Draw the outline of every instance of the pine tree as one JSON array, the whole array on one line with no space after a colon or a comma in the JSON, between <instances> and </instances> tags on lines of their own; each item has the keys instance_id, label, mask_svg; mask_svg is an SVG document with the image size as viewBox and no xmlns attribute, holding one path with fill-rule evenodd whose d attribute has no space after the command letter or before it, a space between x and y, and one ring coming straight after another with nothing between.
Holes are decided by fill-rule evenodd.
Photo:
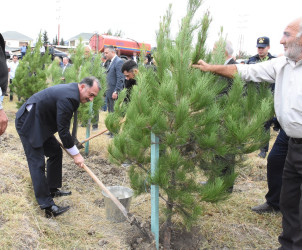
<instances>
[{"instance_id":1,"label":"pine tree","mask_svg":"<svg viewBox=\"0 0 302 250\"><path fill-rule=\"evenodd\" d=\"M49 42L49 40L46 29L43 34L43 37L42 41L43 39L43 44L48 44Z\"/></svg>"},{"instance_id":2,"label":"pine tree","mask_svg":"<svg viewBox=\"0 0 302 250\"><path fill-rule=\"evenodd\" d=\"M123 31L121 30L117 30L114 32L110 29L109 28L107 32L104 32L104 34L111 35L112 36L123 37L125 35Z\"/></svg>"},{"instance_id":3,"label":"pine tree","mask_svg":"<svg viewBox=\"0 0 302 250\"><path fill-rule=\"evenodd\" d=\"M13 85L12 87L14 92L22 99L18 102L18 106L20 106L31 96L35 93L40 91L48 87L47 80L47 75L46 70L51 61L50 56L47 52L43 55L40 54L40 48L42 45L41 32L39 35L38 41L34 47L33 51L28 51L25 56L21 61L20 59L19 65L16 71L15 77L13 80Z\"/></svg>"},{"instance_id":4,"label":"pine tree","mask_svg":"<svg viewBox=\"0 0 302 250\"><path fill-rule=\"evenodd\" d=\"M229 194L228 190L233 184L236 174L232 173L223 176L222 171L229 163L227 158L231 155L235 158L239 168L242 160L240 156L257 150L268 141L269 137L264 131L263 125L273 114L272 95L265 85L258 90L252 83L247 85L236 75L228 94L220 95L227 85L227 79L210 73L201 72L191 67L191 63L201 58L211 63L224 64L224 51L220 49L217 53L212 54L207 52L205 45L207 31L211 20L207 11L199 22L193 23L193 17L201 4L202 0L188 0L187 15L182 19L177 38L173 41L170 34L171 16L171 5L162 20L157 37L157 49L154 55L157 67L156 71L140 66L137 78L137 85L133 87L129 104L123 104L124 90L115 105L115 112L108 115L106 121L106 125L109 130L116 134L109 150L111 160L117 163L121 163L127 160L133 163L129 171L131 186L137 195L147 191L152 183L160 186L160 196L165 204L164 210L166 217L164 235L164 246L168 248L170 243L172 219L174 215L178 215L182 220L183 224L189 229L201 214L201 201L216 202L227 198ZM153 178L150 174L150 150L151 146L150 137L151 131L159 137L160 154L157 172ZM200 185L200 179L203 175L209 179L206 185ZM199 33L197 44L193 47L193 36L195 32ZM117 121L122 121L125 114L125 123Z\"/></svg>"},{"instance_id":5,"label":"pine tree","mask_svg":"<svg viewBox=\"0 0 302 250\"><path fill-rule=\"evenodd\" d=\"M58 39L57 34L56 36L53 40L53 45L57 45L58 43Z\"/></svg>"},{"instance_id":6,"label":"pine tree","mask_svg":"<svg viewBox=\"0 0 302 250\"><path fill-rule=\"evenodd\" d=\"M61 37L60 45L65 45L64 39L62 38Z\"/></svg>"},{"instance_id":7,"label":"pine tree","mask_svg":"<svg viewBox=\"0 0 302 250\"><path fill-rule=\"evenodd\" d=\"M64 83L64 80L62 80L62 68L60 64L61 63L61 59L57 57L52 61L52 62L47 69L46 73L47 75L47 80L50 86L56 85L62 83Z\"/></svg>"}]
</instances>

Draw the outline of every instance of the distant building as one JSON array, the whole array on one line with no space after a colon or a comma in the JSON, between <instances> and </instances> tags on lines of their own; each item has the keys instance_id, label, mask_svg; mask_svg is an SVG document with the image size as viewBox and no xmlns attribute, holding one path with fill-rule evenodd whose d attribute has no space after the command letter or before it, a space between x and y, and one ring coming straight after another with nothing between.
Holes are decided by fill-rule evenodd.
<instances>
[{"instance_id":1,"label":"distant building","mask_svg":"<svg viewBox=\"0 0 302 250\"><path fill-rule=\"evenodd\" d=\"M68 46L77 46L80 42L80 37L82 40L82 42L84 46L87 45L89 45L89 42L90 38L95 34L93 33L82 33L78 34L78 35L71 38L67 40L68 44Z\"/></svg>"},{"instance_id":2,"label":"distant building","mask_svg":"<svg viewBox=\"0 0 302 250\"><path fill-rule=\"evenodd\" d=\"M3 32L2 35L6 43L6 46L12 48L20 48L23 44L27 45L33 42L33 39L27 36L15 31L5 31L7 32Z\"/></svg>"}]
</instances>

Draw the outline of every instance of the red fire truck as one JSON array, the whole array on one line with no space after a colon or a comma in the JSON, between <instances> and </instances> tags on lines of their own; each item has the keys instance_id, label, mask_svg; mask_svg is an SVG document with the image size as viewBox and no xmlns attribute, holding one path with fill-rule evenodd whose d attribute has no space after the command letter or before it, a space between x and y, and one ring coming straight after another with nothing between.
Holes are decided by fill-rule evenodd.
<instances>
[{"instance_id":1,"label":"red fire truck","mask_svg":"<svg viewBox=\"0 0 302 250\"><path fill-rule=\"evenodd\" d=\"M142 50L146 51L147 55L151 53L151 45L146 43L140 43L134 40L127 38L123 38L114 36L106 35L99 35L95 34L90 38L90 42L89 43L92 50L100 52L103 52L105 47L111 45L115 47L116 47L119 56L127 58L133 55L133 52L137 52L138 57L141 51Z\"/></svg>"}]
</instances>

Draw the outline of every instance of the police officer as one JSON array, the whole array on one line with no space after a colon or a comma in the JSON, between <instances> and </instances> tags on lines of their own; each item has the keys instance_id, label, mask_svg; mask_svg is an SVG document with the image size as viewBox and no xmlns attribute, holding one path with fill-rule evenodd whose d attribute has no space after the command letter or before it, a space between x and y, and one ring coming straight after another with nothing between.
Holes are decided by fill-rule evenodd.
<instances>
[{"instance_id":1,"label":"police officer","mask_svg":"<svg viewBox=\"0 0 302 250\"><path fill-rule=\"evenodd\" d=\"M269 38L264 36L265 37L259 37L257 40L257 52L259 53L252 57L250 57L247 63L248 64L253 64L269 60L276 57L273 56L268 52L270 48L270 42Z\"/></svg>"},{"instance_id":2,"label":"police officer","mask_svg":"<svg viewBox=\"0 0 302 250\"><path fill-rule=\"evenodd\" d=\"M262 36L264 37L259 37L257 40L257 52L259 53L252 57L250 57L246 64L254 64L265 61L270 60L275 57L273 56L268 52L270 48L270 40L268 37ZM261 147L260 152L258 155L259 157L264 158L265 158L268 151L269 145L269 143L262 148ZM272 123L272 121L267 121L264 126L265 130L269 133L269 130ZM272 92L274 89L274 84L271 84L270 88L271 86Z\"/></svg>"}]
</instances>

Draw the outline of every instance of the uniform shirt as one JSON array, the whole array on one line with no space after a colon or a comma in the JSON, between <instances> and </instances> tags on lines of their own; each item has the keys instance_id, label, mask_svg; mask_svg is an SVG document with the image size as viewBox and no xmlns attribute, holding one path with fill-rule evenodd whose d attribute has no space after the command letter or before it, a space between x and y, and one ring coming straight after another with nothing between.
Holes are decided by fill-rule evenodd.
<instances>
[{"instance_id":1,"label":"uniform shirt","mask_svg":"<svg viewBox=\"0 0 302 250\"><path fill-rule=\"evenodd\" d=\"M276 57L272 56L269 52L267 55L267 56L261 59L259 56L259 54L258 54L254 56L249 58L249 60L245 63L248 64L254 64L265 61L270 60Z\"/></svg>"},{"instance_id":2,"label":"uniform shirt","mask_svg":"<svg viewBox=\"0 0 302 250\"><path fill-rule=\"evenodd\" d=\"M236 64L237 69L242 79L246 81L275 83L274 106L277 118L281 126L289 137L298 138L302 138L302 60L298 61L297 63L283 56L261 63L249 65Z\"/></svg>"}]
</instances>

